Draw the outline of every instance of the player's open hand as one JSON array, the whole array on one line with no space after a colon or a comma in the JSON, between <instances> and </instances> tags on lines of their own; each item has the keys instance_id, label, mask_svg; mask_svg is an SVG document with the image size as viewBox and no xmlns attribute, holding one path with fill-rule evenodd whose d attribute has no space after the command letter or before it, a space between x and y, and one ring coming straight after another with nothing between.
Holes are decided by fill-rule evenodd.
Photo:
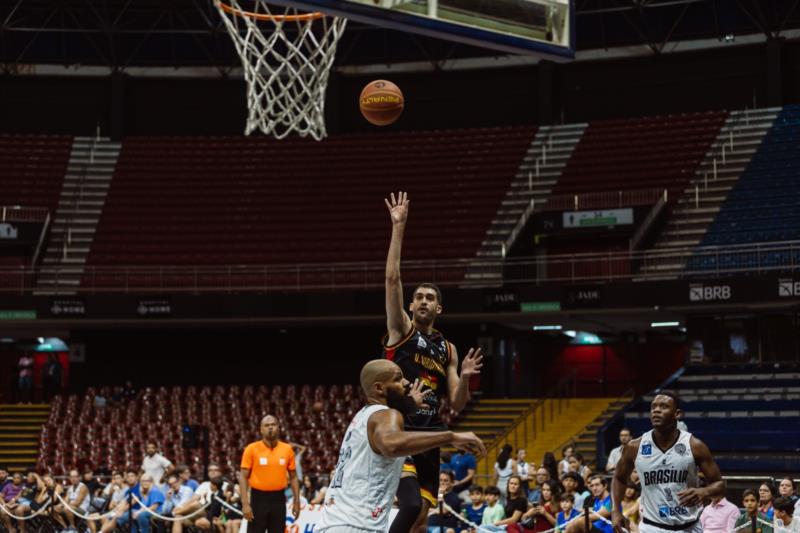
<instances>
[{"instance_id":1,"label":"player's open hand","mask_svg":"<svg viewBox=\"0 0 800 533\"><path fill-rule=\"evenodd\" d=\"M460 450L468 452L477 457L480 457L486 454L486 449L482 441L472 432L464 432L462 433L454 433L451 445Z\"/></svg>"},{"instance_id":2,"label":"player's open hand","mask_svg":"<svg viewBox=\"0 0 800 533\"><path fill-rule=\"evenodd\" d=\"M703 490L699 488L688 488L684 490L677 493L678 498L679 502L682 506L696 506L702 504L703 500Z\"/></svg>"},{"instance_id":3,"label":"player's open hand","mask_svg":"<svg viewBox=\"0 0 800 533\"><path fill-rule=\"evenodd\" d=\"M479 374L483 364L483 355L480 348L471 348L462 362L461 367L461 375L464 376L469 377L473 375Z\"/></svg>"},{"instance_id":4,"label":"player's open hand","mask_svg":"<svg viewBox=\"0 0 800 533\"><path fill-rule=\"evenodd\" d=\"M426 391L423 390L424 385L421 380L417 379L413 384L409 390L408 395L413 399L417 408L430 405L426 402L426 398L433 392L429 389Z\"/></svg>"},{"instance_id":5,"label":"player's open hand","mask_svg":"<svg viewBox=\"0 0 800 533\"><path fill-rule=\"evenodd\" d=\"M409 202L407 192L399 191L396 198L394 193L391 193L390 198L384 200L389 212L393 224L404 224L407 219Z\"/></svg>"}]
</instances>

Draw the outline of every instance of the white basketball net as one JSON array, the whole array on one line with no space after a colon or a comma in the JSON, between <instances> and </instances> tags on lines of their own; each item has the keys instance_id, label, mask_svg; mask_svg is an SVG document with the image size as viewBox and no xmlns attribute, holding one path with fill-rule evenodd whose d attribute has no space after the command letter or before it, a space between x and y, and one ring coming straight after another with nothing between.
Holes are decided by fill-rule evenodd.
<instances>
[{"instance_id":1,"label":"white basketball net","mask_svg":"<svg viewBox=\"0 0 800 533\"><path fill-rule=\"evenodd\" d=\"M247 85L248 116L245 131L246 136L257 130L280 139L294 133L302 137L311 136L317 141L327 136L324 117L326 89L338 42L344 31L346 19L338 17L316 16L300 13L296 9L271 6L262 0L214 0L216 5L241 58Z\"/></svg>"}]
</instances>

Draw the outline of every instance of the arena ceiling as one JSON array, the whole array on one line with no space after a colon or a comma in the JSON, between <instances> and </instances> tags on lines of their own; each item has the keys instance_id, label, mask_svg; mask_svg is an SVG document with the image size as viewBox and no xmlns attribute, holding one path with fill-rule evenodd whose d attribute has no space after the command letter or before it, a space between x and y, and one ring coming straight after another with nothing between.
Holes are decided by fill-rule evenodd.
<instances>
[{"instance_id":1,"label":"arena ceiling","mask_svg":"<svg viewBox=\"0 0 800 533\"><path fill-rule=\"evenodd\" d=\"M210 0L0 0L0 67L7 73L23 73L28 65L97 66L121 73L132 67L211 67L223 76L240 65L228 36ZM601 51L634 47L641 54L662 54L675 48L669 45L690 41L700 43L696 47L723 46L755 38L755 42L795 35L800 27L799 0L576 0L578 51L596 50ZM459 58L492 57L495 52L351 22L337 54L337 65L389 65L412 61L427 61L435 68L447 60Z\"/></svg>"}]
</instances>

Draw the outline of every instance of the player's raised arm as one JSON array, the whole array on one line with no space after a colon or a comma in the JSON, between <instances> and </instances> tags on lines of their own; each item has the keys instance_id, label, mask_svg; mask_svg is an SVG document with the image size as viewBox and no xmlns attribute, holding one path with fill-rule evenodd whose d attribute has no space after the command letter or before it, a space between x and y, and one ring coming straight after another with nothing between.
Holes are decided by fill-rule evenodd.
<instances>
[{"instance_id":1,"label":"player's raised arm","mask_svg":"<svg viewBox=\"0 0 800 533\"><path fill-rule=\"evenodd\" d=\"M622 514L622 503L627 485L633 470L641 439L635 439L627 444L623 449L621 457L615 468L611 486L612 510L611 517L615 533L622 533L622 528L627 528L626 520Z\"/></svg>"},{"instance_id":2,"label":"player's raised arm","mask_svg":"<svg viewBox=\"0 0 800 533\"><path fill-rule=\"evenodd\" d=\"M388 336L387 345L391 345L401 340L412 329L411 321L403 307L403 293L400 272L401 249L408 212L409 201L406 193L401 191L396 195L392 192L389 199L385 199L392 223L392 235L387 258L385 274L386 306L386 312Z\"/></svg>"},{"instance_id":3,"label":"player's raised arm","mask_svg":"<svg viewBox=\"0 0 800 533\"><path fill-rule=\"evenodd\" d=\"M691 437L691 449L697 465L705 478L706 486L701 488L690 488L678 493L679 500L682 505L692 506L701 505L704 499L725 495L726 482L722 479L721 473L707 445L697 438Z\"/></svg>"}]
</instances>

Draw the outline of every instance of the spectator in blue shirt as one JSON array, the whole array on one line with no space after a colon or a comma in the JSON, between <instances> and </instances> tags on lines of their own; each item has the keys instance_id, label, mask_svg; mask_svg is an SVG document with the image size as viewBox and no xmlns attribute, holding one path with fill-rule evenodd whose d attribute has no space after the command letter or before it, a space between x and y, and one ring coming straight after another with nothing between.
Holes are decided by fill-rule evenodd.
<instances>
[{"instance_id":1,"label":"spectator in blue shirt","mask_svg":"<svg viewBox=\"0 0 800 533\"><path fill-rule=\"evenodd\" d=\"M176 472L180 480L183 485L189 487L193 494L199 486L199 482L192 478L191 469L186 464L178 465Z\"/></svg>"},{"instance_id":2,"label":"spectator in blue shirt","mask_svg":"<svg viewBox=\"0 0 800 533\"><path fill-rule=\"evenodd\" d=\"M483 488L479 485L472 485L469 489L469 494L471 505L467 505L462 512L462 516L472 523L480 525L482 523L484 511L486 507L484 500L484 493ZM469 527L461 530L462 531L469 531Z\"/></svg>"},{"instance_id":3,"label":"spectator in blue shirt","mask_svg":"<svg viewBox=\"0 0 800 533\"><path fill-rule=\"evenodd\" d=\"M450 462L455 478L455 482L452 490L457 494L467 490L474 482L474 478L476 470L476 460L473 454L458 451L452 455Z\"/></svg>"},{"instance_id":4,"label":"spectator in blue shirt","mask_svg":"<svg viewBox=\"0 0 800 533\"><path fill-rule=\"evenodd\" d=\"M592 511L590 515L591 525L592 532L603 533L613 533L613 527L610 522L611 511L612 507L611 502L611 497L608 490L608 481L601 476L595 475L589 478L589 486L593 499ZM584 520L577 520L568 526L567 533L591 533L585 531Z\"/></svg>"},{"instance_id":5,"label":"spectator in blue shirt","mask_svg":"<svg viewBox=\"0 0 800 533\"><path fill-rule=\"evenodd\" d=\"M190 486L181 483L181 479L175 475L169 475L167 482L169 488L165 496L165 500L163 505L161 514L170 515L175 508L179 508L190 501L194 493Z\"/></svg>"},{"instance_id":6,"label":"spectator in blue shirt","mask_svg":"<svg viewBox=\"0 0 800 533\"><path fill-rule=\"evenodd\" d=\"M566 529L565 524L569 522L581 514L574 507L574 496L571 494L565 493L560 496L560 507L561 511L557 514L557 520L556 527L557 533L563 533Z\"/></svg>"},{"instance_id":7,"label":"spectator in blue shirt","mask_svg":"<svg viewBox=\"0 0 800 533\"><path fill-rule=\"evenodd\" d=\"M152 512L160 512L161 506L165 500L164 495L154 484L153 477L148 474L143 474L140 479L140 483L131 490L131 493L139 499L144 504L144 508L134 500L132 516L134 522L130 531L138 533L150 533L151 529L150 521L152 516ZM128 513L124 513L116 519L117 526L124 526L128 520Z\"/></svg>"}]
</instances>

